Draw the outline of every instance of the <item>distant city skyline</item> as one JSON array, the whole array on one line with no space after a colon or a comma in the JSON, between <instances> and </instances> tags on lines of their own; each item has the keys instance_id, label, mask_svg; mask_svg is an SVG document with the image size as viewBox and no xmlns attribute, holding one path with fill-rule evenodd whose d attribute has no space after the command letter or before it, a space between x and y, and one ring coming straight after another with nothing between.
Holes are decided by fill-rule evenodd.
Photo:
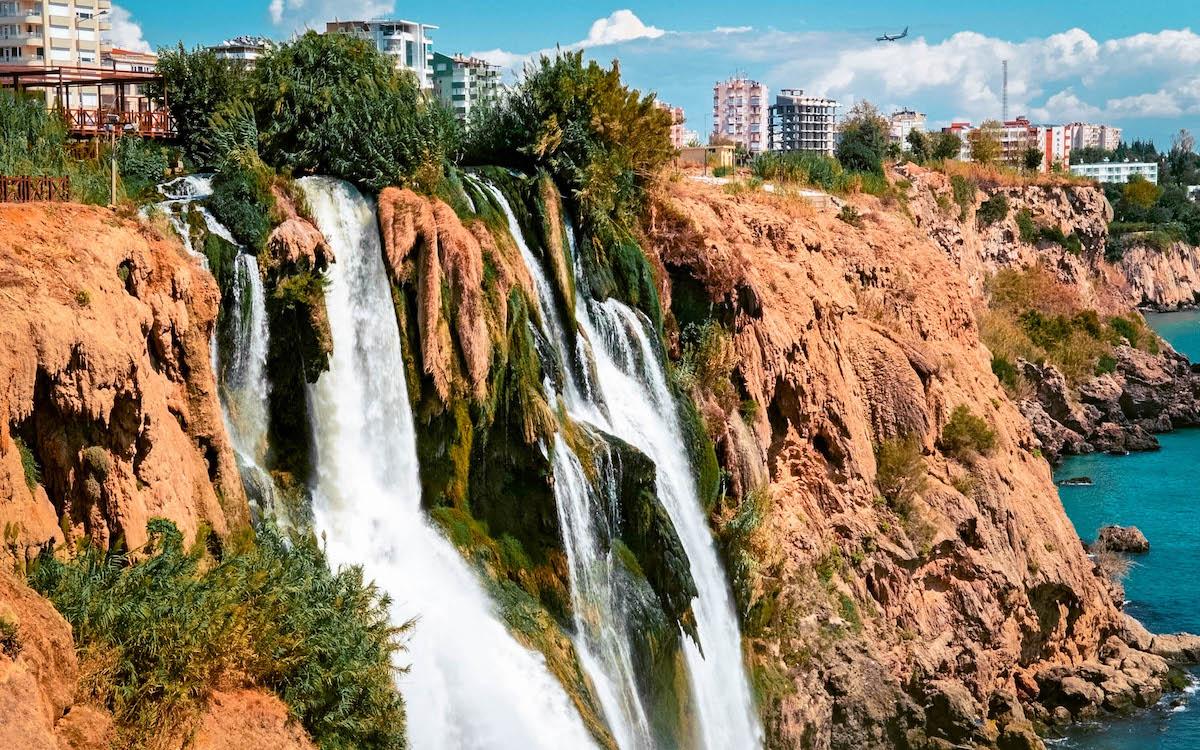
<instances>
[{"instance_id":1,"label":"distant city skyline","mask_svg":"<svg viewBox=\"0 0 1200 750\"><path fill-rule=\"evenodd\" d=\"M212 44L243 33L285 39L308 24L323 26L324 20L388 16L435 24L434 47L438 52L472 54L502 65L511 78L529 56L561 45L606 63L617 57L629 83L687 111L689 131L711 132L712 85L739 70L776 91L789 87L840 100L843 112L867 98L885 112L909 107L928 114L930 130L956 120L980 121L1001 115L1001 60L1009 59L1009 113L1040 122L1098 121L1123 127L1127 139L1151 139L1164 150L1181 127L1200 131L1200 35L1183 27L1195 12L1185 0L1172 0L1130 13L1128 4L1099 0L1073 14L1068 6L1046 13L1044 4L1020 0L989 8L950 6L909 11L878 0L865 0L852 6L797 8L790 1L766 0L742 8L705 0L689 3L686 14L664 0L639 3L626 10L591 2L568 3L533 0L503 4L411 2L397 4L383 0L213 0L203 3L123 0L112 14L117 46L146 49L176 44ZM910 38L886 45L873 41L880 33L898 31L910 25Z\"/></svg>"}]
</instances>

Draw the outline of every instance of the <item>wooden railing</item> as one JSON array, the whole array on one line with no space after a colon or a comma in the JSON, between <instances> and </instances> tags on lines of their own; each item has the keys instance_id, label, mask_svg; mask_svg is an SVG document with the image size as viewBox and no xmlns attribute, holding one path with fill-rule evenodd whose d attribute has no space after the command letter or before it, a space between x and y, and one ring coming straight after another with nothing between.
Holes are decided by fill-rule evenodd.
<instances>
[{"instance_id":1,"label":"wooden railing","mask_svg":"<svg viewBox=\"0 0 1200 750\"><path fill-rule=\"evenodd\" d=\"M10 202L19 203L46 201L66 202L71 200L70 181L69 177L52 177L6 176L0 175L0 203Z\"/></svg>"},{"instance_id":2,"label":"wooden railing","mask_svg":"<svg viewBox=\"0 0 1200 750\"><path fill-rule=\"evenodd\" d=\"M168 110L164 109L149 111L126 112L100 109L71 109L66 112L68 127L73 135L102 135L106 133L106 121L109 115L116 115L119 121L115 127L124 133L126 124L134 126L130 132L144 137L169 138L176 134L175 123Z\"/></svg>"}]
</instances>

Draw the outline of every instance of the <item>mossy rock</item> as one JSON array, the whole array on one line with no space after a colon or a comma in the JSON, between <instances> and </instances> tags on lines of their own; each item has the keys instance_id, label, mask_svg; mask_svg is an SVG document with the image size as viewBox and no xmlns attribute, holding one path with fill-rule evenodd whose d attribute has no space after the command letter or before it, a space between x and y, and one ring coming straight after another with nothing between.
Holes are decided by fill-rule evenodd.
<instances>
[{"instance_id":1,"label":"mossy rock","mask_svg":"<svg viewBox=\"0 0 1200 750\"><path fill-rule=\"evenodd\" d=\"M646 580L657 596L663 611L682 630L695 637L695 619L691 607L698 593L691 574L690 563L673 523L658 497L656 485L656 468L653 462L636 448L613 436L602 435L610 450L601 454L603 460L612 461L611 470L619 481L618 507L608 509L620 520L616 534L637 560Z\"/></svg>"}]
</instances>

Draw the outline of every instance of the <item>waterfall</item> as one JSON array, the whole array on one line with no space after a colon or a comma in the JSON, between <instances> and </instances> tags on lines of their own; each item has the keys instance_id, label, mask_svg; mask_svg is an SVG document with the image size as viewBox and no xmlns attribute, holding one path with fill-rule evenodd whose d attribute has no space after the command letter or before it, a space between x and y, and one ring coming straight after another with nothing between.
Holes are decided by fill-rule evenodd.
<instances>
[{"instance_id":1,"label":"waterfall","mask_svg":"<svg viewBox=\"0 0 1200 750\"><path fill-rule=\"evenodd\" d=\"M595 745L564 691L547 669L543 657L519 645L496 616L477 576L453 547L427 522L421 506L416 443L397 322L384 266L374 206L348 184L323 178L304 178L300 182L317 222L339 260L330 270L326 301L334 347L329 369L309 392L317 458L313 505L314 525L325 540L329 559L334 565L362 564L367 576L392 596L395 622L417 618L406 652L399 657L412 664L399 683L406 700L410 743L419 750L431 748L587 748Z\"/></svg>"},{"instance_id":2,"label":"waterfall","mask_svg":"<svg viewBox=\"0 0 1200 750\"><path fill-rule=\"evenodd\" d=\"M740 632L731 595L700 500L677 411L661 361L647 333L647 322L619 301L585 302L582 285L577 289L575 315L579 333L575 356L580 367L572 367L572 357L556 306L553 288L527 245L509 203L499 189L489 183L480 183L498 202L535 283L545 335L553 341L563 366L563 400L571 417L625 440L648 456L656 465L657 491L687 554L699 596L693 603L700 645L686 638L684 646L702 747L712 750L760 748L763 740L742 656ZM589 599L592 621L577 624L587 647L578 649L592 656L591 664L584 663L594 681L620 688L626 703L641 708L632 676L627 674L629 642L622 632L621 611L597 605L597 570L604 571L603 562L591 559L571 564L573 596ZM571 518L596 516L597 509L584 507L570 477L561 475L555 462L555 489L569 550L596 550L607 543L593 529ZM605 702L605 712L610 724L624 723L635 739L621 748L641 746L637 713L622 705L617 713ZM574 256L574 230L568 225L568 238ZM608 590L614 589L610 564ZM575 263L576 279L581 279L579 263ZM558 439L555 454L566 447Z\"/></svg>"},{"instance_id":3,"label":"waterfall","mask_svg":"<svg viewBox=\"0 0 1200 750\"><path fill-rule=\"evenodd\" d=\"M560 433L553 440L552 461L555 499L568 557L577 651L582 665L594 684L608 723L621 750L637 750L654 747L650 726L637 684L633 663L628 614L623 607L622 585L626 585L610 547L612 534L603 498L586 475L582 463ZM493 184L481 183L499 204L507 220L510 232L532 277L537 292L536 307L544 334L554 348L563 376L563 402L571 419L582 419L584 411L590 414L594 406L581 395L585 390L579 386L566 342L566 333L554 299L553 288L527 244L510 204ZM547 377L547 399L552 406L560 402L554 383Z\"/></svg>"},{"instance_id":4,"label":"waterfall","mask_svg":"<svg viewBox=\"0 0 1200 750\"><path fill-rule=\"evenodd\" d=\"M188 251L207 268L207 258L192 247L191 235L182 217L186 211L197 211L203 217L207 230L238 248L233 266L232 303L226 311L225 329L228 333L227 362L222 363L215 331L210 344L210 358L219 382L223 418L237 459L240 475L256 516L273 515L282 527L291 523L278 502L275 482L264 466L268 442L268 419L270 384L266 374L266 361L269 343L269 330L263 284L256 256L246 253L229 232L206 208L198 203L212 195L211 175L187 175L157 187L166 200L159 203Z\"/></svg>"},{"instance_id":5,"label":"waterfall","mask_svg":"<svg viewBox=\"0 0 1200 750\"><path fill-rule=\"evenodd\" d=\"M269 344L269 329L262 278L256 257L239 250L233 268L233 304L228 311L226 324L229 335L228 360L223 367L215 365L220 377L223 413L237 459L244 486L258 516L270 515L285 529L293 522L279 501L274 480L264 467L268 445L270 383L265 371Z\"/></svg>"},{"instance_id":6,"label":"waterfall","mask_svg":"<svg viewBox=\"0 0 1200 750\"><path fill-rule=\"evenodd\" d=\"M761 747L763 738L742 657L740 632L730 590L699 497L676 406L667 382L660 357L647 331L649 321L618 301L610 299L602 303L591 301L578 321L594 350L599 387L604 391L609 410L606 428L647 454L657 466L657 493L673 522L688 557L699 596L693 603L700 644L687 640L684 646L704 746L710 750Z\"/></svg>"}]
</instances>

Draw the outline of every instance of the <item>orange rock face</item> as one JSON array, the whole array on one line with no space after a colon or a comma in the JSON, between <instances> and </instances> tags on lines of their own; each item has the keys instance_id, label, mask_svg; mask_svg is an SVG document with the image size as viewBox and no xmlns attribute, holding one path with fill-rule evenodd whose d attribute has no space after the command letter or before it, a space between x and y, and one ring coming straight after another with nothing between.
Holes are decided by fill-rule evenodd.
<instances>
[{"instance_id":1,"label":"orange rock face","mask_svg":"<svg viewBox=\"0 0 1200 750\"><path fill-rule=\"evenodd\" d=\"M224 430L209 356L219 297L214 281L178 244L149 226L94 208L56 204L52 206L0 206L0 324L6 332L0 343L0 472L0 522L8 533L7 552L21 558L46 541L66 542L85 534L103 545L122 537L131 549L144 543L147 520L158 515L174 520L188 537L205 523L221 533L248 520L246 501ZM32 458L37 472L27 471Z\"/></svg>"},{"instance_id":2,"label":"orange rock face","mask_svg":"<svg viewBox=\"0 0 1200 750\"><path fill-rule=\"evenodd\" d=\"M745 618L758 672L782 678L765 707L774 746L851 747L888 746L894 739L897 702L922 704L919 691L900 689L932 676L964 685L984 707L993 691L1015 696L1017 678L1044 665L1091 659L1107 636L1119 630L1119 615L1062 509L1045 460L1034 454L1030 428L995 379L974 322L972 282L937 243L898 211L884 210L869 197L860 201L861 228L784 198L755 194L734 198L714 188L676 182L658 201L647 228L647 251L658 255L670 275L662 283L663 300L670 300L674 284L698 285L732 334L738 399L758 405L741 413L701 397L701 408L738 494L767 493L766 519L752 541L757 570ZM885 441L906 436L918 440L928 476L911 507L889 508L877 486L876 448ZM997 446L985 455L951 458L939 448L940 431L960 404L968 407L995 431Z\"/></svg>"},{"instance_id":3,"label":"orange rock face","mask_svg":"<svg viewBox=\"0 0 1200 750\"><path fill-rule=\"evenodd\" d=\"M191 743L186 746L193 750L246 750L250 748L270 748L280 750L315 750L315 746L300 725L290 717L286 706L275 696L256 690L219 691L212 694L209 707L202 719Z\"/></svg>"}]
</instances>

